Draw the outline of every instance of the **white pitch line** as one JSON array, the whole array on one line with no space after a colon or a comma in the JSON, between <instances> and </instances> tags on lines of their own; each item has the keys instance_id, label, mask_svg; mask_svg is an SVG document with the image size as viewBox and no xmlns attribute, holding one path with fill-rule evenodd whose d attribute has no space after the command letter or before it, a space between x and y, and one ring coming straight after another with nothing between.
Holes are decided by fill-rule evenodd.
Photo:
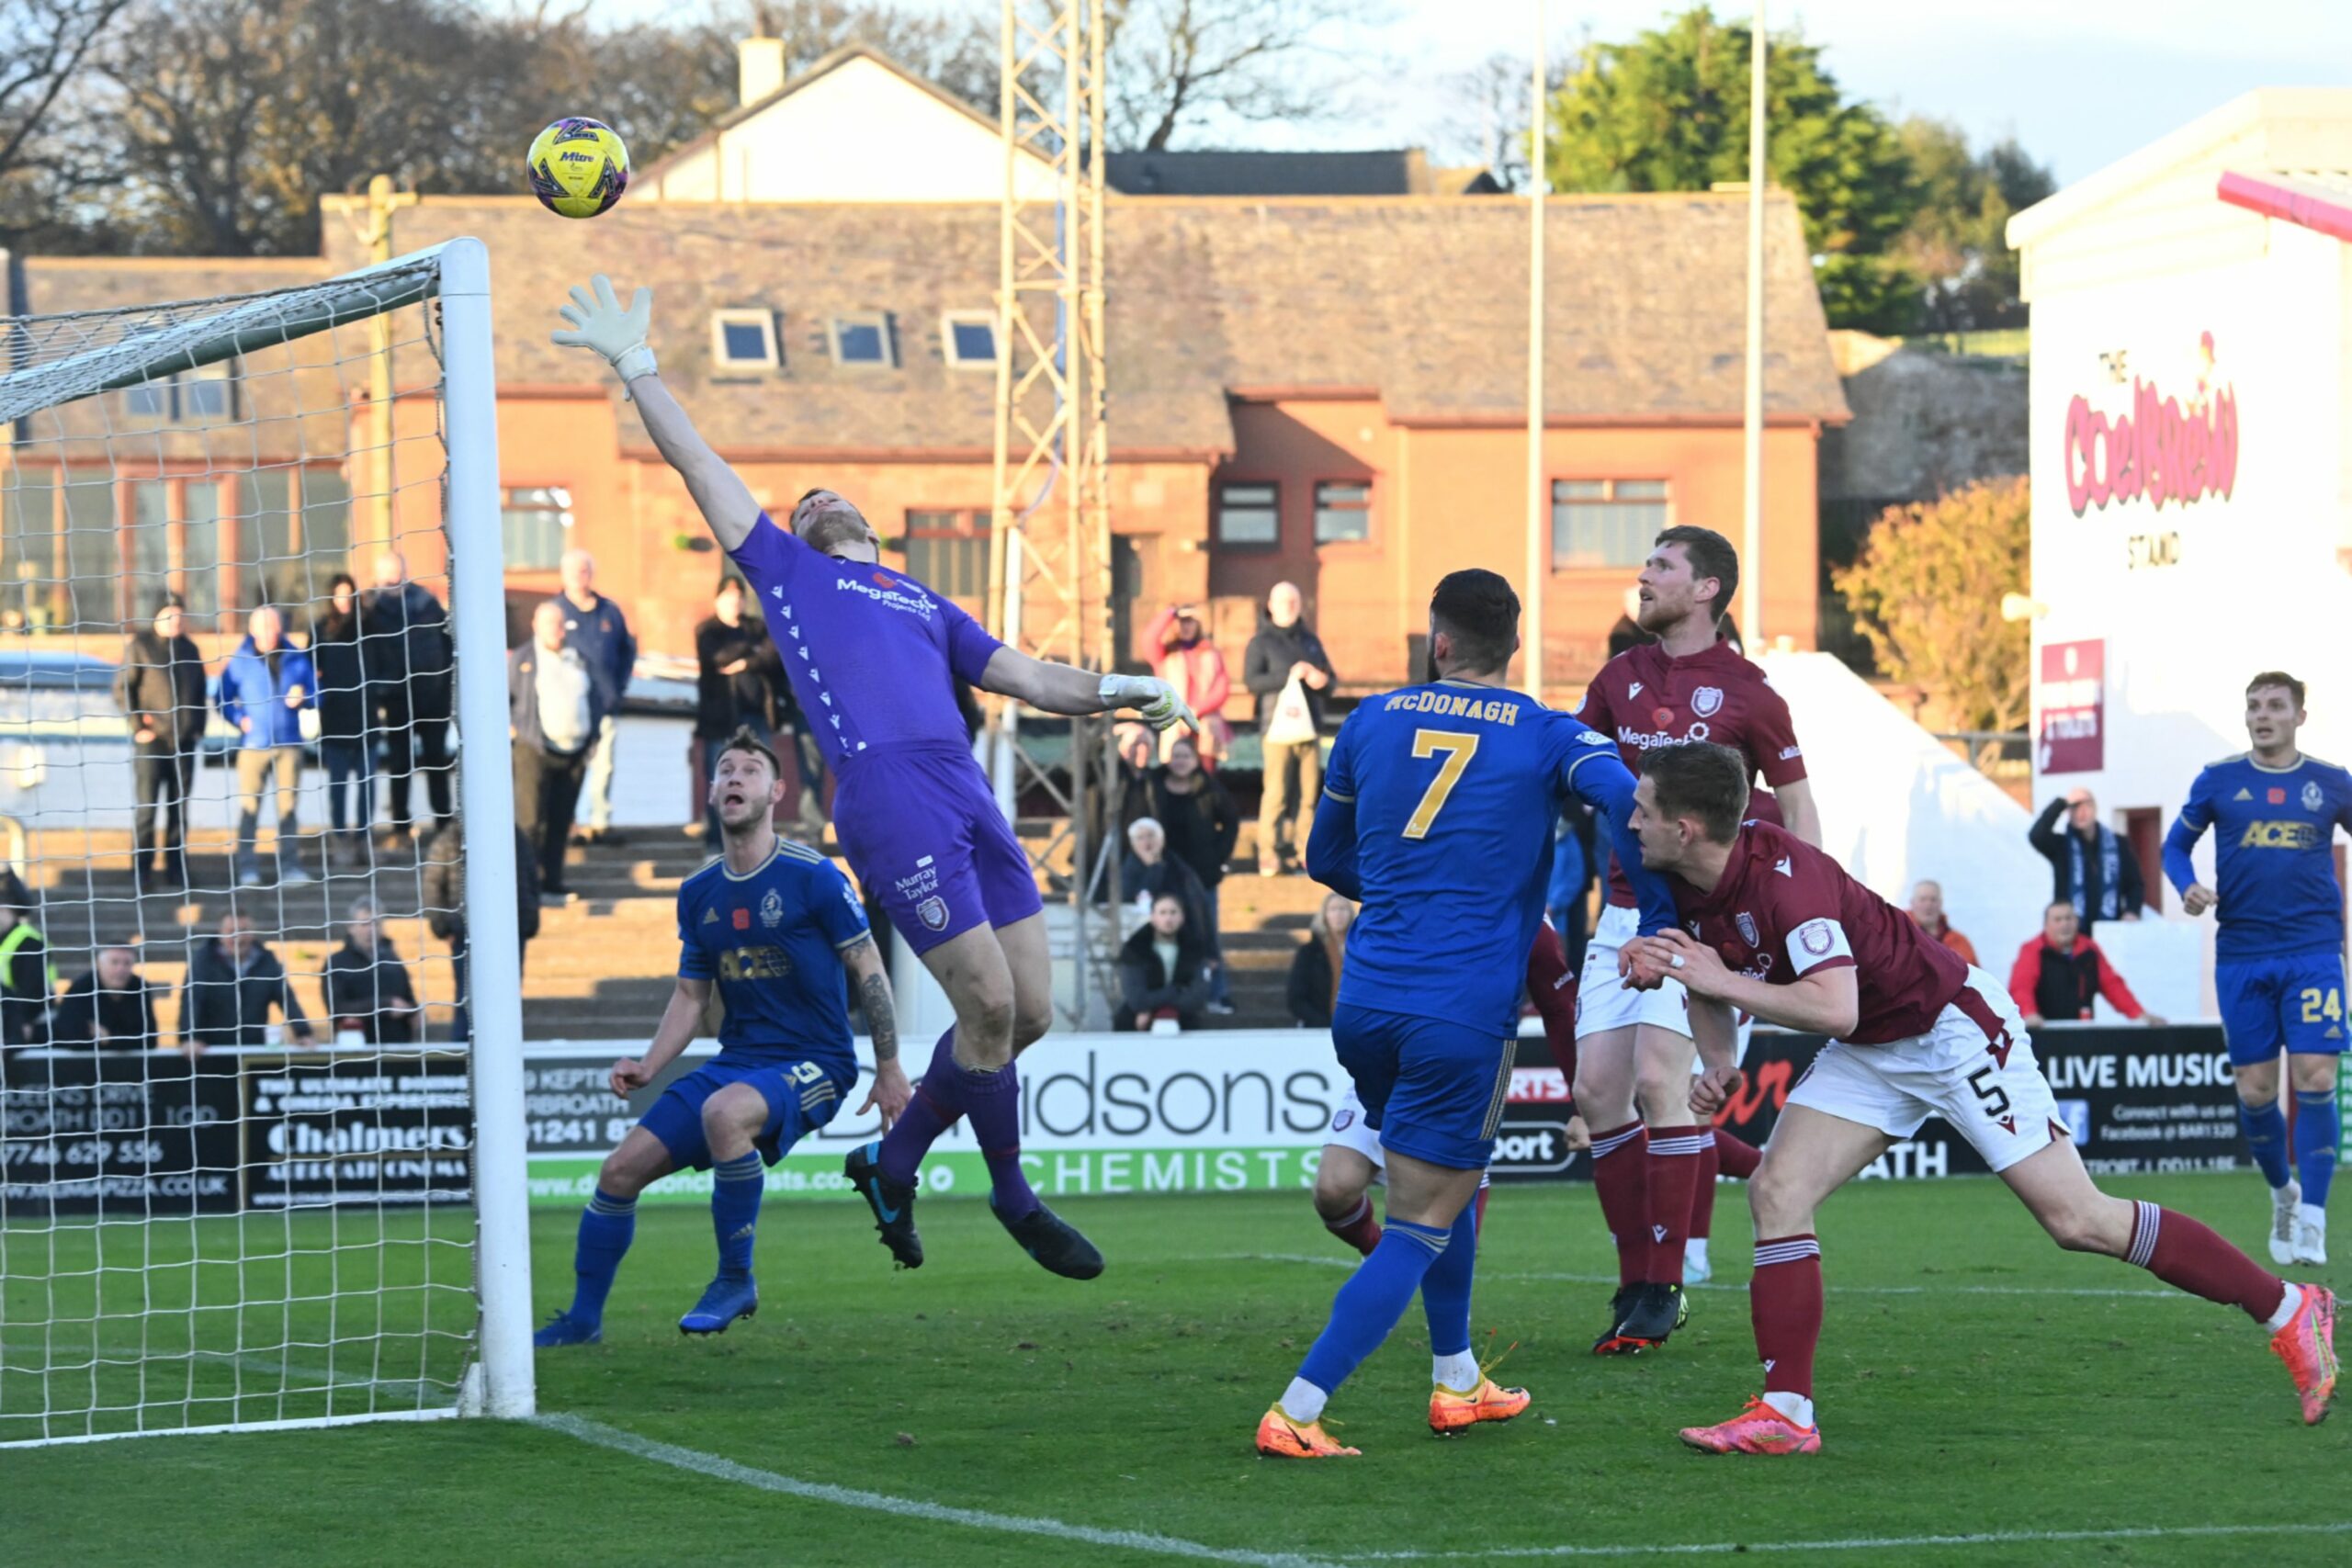
<instances>
[{"instance_id":1,"label":"white pitch line","mask_svg":"<svg viewBox=\"0 0 2352 1568\"><path fill-rule=\"evenodd\" d=\"M1952 1284L1891 1286L1826 1284L1827 1293L1910 1296L1945 1296L1959 1295L2079 1298L2115 1298L2187 1301L2196 1299L2180 1291L2163 1289L2034 1287ZM1197 1260L1216 1262L1256 1261L1292 1263L1353 1270L1363 1260L1321 1255L1253 1253L1219 1255ZM1482 1272L1480 1280L1521 1282L1555 1282L1616 1285L1617 1276L1567 1272ZM1686 1285L1685 1290L1746 1293L1747 1281Z\"/></svg>"},{"instance_id":2,"label":"white pitch line","mask_svg":"<svg viewBox=\"0 0 2352 1568\"><path fill-rule=\"evenodd\" d=\"M1089 1527L1045 1517L1004 1515L802 1480L743 1465L725 1458L666 1443L571 1414L552 1414L533 1418L536 1425L605 1449L702 1475L765 1491L855 1509L1002 1533L1034 1536L1170 1557L1240 1564L1250 1568L1340 1568L1332 1561L1293 1553L1220 1548L1151 1532Z\"/></svg>"},{"instance_id":3,"label":"white pitch line","mask_svg":"<svg viewBox=\"0 0 2352 1568\"><path fill-rule=\"evenodd\" d=\"M1961 1534L1798 1540L1606 1545L1576 1545L1442 1551L1402 1551L1351 1552L1360 1561L1418 1562L1617 1558L1647 1556L1921 1550L1932 1548L2122 1541L2196 1538L2329 1536L2352 1534L2352 1522L2311 1524L2259 1524L1996 1532Z\"/></svg>"}]
</instances>

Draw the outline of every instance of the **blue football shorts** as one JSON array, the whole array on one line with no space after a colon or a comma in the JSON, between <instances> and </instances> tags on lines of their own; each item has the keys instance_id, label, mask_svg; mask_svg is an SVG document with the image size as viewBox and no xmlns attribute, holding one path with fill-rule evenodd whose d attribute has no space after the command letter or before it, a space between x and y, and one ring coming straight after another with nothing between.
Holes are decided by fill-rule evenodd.
<instances>
[{"instance_id":1,"label":"blue football shorts","mask_svg":"<svg viewBox=\"0 0 2352 1568\"><path fill-rule=\"evenodd\" d=\"M754 1144L765 1165L774 1166L799 1139L831 1121L849 1086L814 1061L752 1062L730 1058L723 1052L705 1066L673 1082L638 1123L661 1140L677 1168L707 1169L713 1164L702 1117L704 1104L723 1088L735 1083L747 1083L759 1091L768 1106L768 1117Z\"/></svg>"},{"instance_id":2,"label":"blue football shorts","mask_svg":"<svg viewBox=\"0 0 2352 1568\"><path fill-rule=\"evenodd\" d=\"M1369 1125L1377 1131L1384 1149L1450 1169L1486 1169L1507 1098L1517 1040L1453 1022L1344 1004L1336 1012L1331 1032L1339 1059L1352 1077Z\"/></svg>"},{"instance_id":3,"label":"blue football shorts","mask_svg":"<svg viewBox=\"0 0 2352 1568\"><path fill-rule=\"evenodd\" d=\"M2216 963L2215 983L2230 1060L2237 1066L2274 1060L2282 1046L2290 1054L2341 1055L2346 1050L2345 968L2341 954L2333 950Z\"/></svg>"}]
</instances>

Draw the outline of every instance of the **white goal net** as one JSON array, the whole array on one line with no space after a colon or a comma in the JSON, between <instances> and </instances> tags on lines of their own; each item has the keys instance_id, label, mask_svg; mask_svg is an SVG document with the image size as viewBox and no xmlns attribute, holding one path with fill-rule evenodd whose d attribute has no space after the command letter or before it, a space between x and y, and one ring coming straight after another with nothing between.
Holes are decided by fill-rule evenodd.
<instances>
[{"instance_id":1,"label":"white goal net","mask_svg":"<svg viewBox=\"0 0 2352 1568\"><path fill-rule=\"evenodd\" d=\"M27 263L32 314L0 318L0 1447L197 1429L529 1411L532 1398L521 1137L518 911L505 721L505 637L486 257L477 242L460 241L357 273L266 292L123 307L104 297L101 269ZM457 761L458 735L474 738L474 768Z\"/></svg>"}]
</instances>

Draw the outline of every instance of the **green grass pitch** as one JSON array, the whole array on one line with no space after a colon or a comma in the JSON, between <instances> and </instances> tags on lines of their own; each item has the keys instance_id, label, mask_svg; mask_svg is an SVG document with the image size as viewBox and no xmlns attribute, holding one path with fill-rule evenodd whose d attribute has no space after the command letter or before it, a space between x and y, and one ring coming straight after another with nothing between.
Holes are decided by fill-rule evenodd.
<instances>
[{"instance_id":1,"label":"green grass pitch","mask_svg":"<svg viewBox=\"0 0 2352 1568\"><path fill-rule=\"evenodd\" d=\"M894 1273L856 1208L775 1203L763 1215L761 1315L716 1340L682 1341L673 1325L710 1272L709 1224L696 1210L644 1213L599 1346L540 1355L541 1407L768 1474L924 1503L1197 1543L1229 1562L1539 1562L1557 1549L1639 1562L1642 1546L1820 1543L1775 1560L1918 1563L2209 1563L2283 1552L2331 1560L2352 1551L2344 1423L2303 1428L2285 1373L2243 1315L2171 1294L2121 1263L2058 1254L1996 1183L1963 1180L1853 1188L1823 1216L1829 1314L1816 1385L1826 1449L1814 1461L1712 1460L1682 1450L1675 1427L1730 1415L1758 1385L1746 1310L1747 1220L1736 1188L1719 1205L1717 1282L1696 1292L1691 1325L1661 1352L1632 1360L1590 1358L1611 1265L1589 1188L1502 1188L1490 1207L1475 1317L1537 1398L1520 1421L1441 1440L1424 1427L1428 1359L1419 1309L1332 1404L1363 1460L1302 1466L1257 1460L1250 1435L1317 1329L1350 1256L1320 1230L1303 1194L1079 1200L1065 1206L1112 1260L1097 1282L1058 1281L1020 1257L977 1201L934 1201L922 1211L929 1265ZM442 1421L217 1437L164 1438L0 1453L0 1537L52 1562L274 1563L1138 1565L1182 1561L1171 1544L1140 1549L862 1508L653 1461L544 1426ZM407 1290L382 1309L394 1356L336 1350L337 1376L447 1377L441 1295ZM2118 1191L2175 1204L2258 1247L2268 1207L2256 1178L2241 1174L2124 1181ZM201 1320L199 1375L266 1382L232 1347L318 1336L320 1307ZM569 1299L571 1214L534 1216L541 1310ZM379 1266L345 1220L342 1252L302 1234L296 1280ZM19 1368L40 1352L24 1280L14 1280L0 1324L0 1359ZM159 1242L152 1280L159 1304L221 1283ZM413 1241L380 1266L395 1284L451 1259ZM22 1416L40 1380L11 1371L0 1383L0 1421Z\"/></svg>"}]
</instances>

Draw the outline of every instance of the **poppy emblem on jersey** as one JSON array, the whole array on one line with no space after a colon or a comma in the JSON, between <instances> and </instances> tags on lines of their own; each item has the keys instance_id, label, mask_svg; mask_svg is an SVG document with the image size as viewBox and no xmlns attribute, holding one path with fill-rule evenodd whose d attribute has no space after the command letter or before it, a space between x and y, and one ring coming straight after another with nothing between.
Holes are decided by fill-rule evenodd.
<instances>
[{"instance_id":1,"label":"poppy emblem on jersey","mask_svg":"<svg viewBox=\"0 0 2352 1568\"><path fill-rule=\"evenodd\" d=\"M760 907L759 912L762 923L772 930L779 925L784 916L784 907L779 893L772 887L766 894Z\"/></svg>"},{"instance_id":2,"label":"poppy emblem on jersey","mask_svg":"<svg viewBox=\"0 0 2352 1568\"><path fill-rule=\"evenodd\" d=\"M1343 1109L1336 1113L1332 1125L1333 1131L1343 1131L1352 1124L1355 1113L1351 1110Z\"/></svg>"},{"instance_id":3,"label":"poppy emblem on jersey","mask_svg":"<svg viewBox=\"0 0 2352 1568\"><path fill-rule=\"evenodd\" d=\"M1654 725L1661 731L1672 724L1674 716L1672 709L1662 706L1654 710L1653 716Z\"/></svg>"},{"instance_id":4,"label":"poppy emblem on jersey","mask_svg":"<svg viewBox=\"0 0 2352 1568\"><path fill-rule=\"evenodd\" d=\"M2315 781L2307 781L2302 787L2301 798L2304 810L2314 811L2321 809L2324 799L2323 792Z\"/></svg>"},{"instance_id":5,"label":"poppy emblem on jersey","mask_svg":"<svg viewBox=\"0 0 2352 1568\"><path fill-rule=\"evenodd\" d=\"M948 922L949 913L944 898L934 896L924 899L917 906L916 914L926 929L935 931L943 931Z\"/></svg>"},{"instance_id":6,"label":"poppy emblem on jersey","mask_svg":"<svg viewBox=\"0 0 2352 1568\"><path fill-rule=\"evenodd\" d=\"M2271 787L2267 790L2267 803L2270 805L2283 805L2286 800L2286 793L2283 787Z\"/></svg>"},{"instance_id":7,"label":"poppy emblem on jersey","mask_svg":"<svg viewBox=\"0 0 2352 1568\"><path fill-rule=\"evenodd\" d=\"M1746 911L1739 911L1736 917L1736 923L1743 939L1751 948L1759 944L1758 928L1751 915Z\"/></svg>"},{"instance_id":8,"label":"poppy emblem on jersey","mask_svg":"<svg viewBox=\"0 0 2352 1568\"><path fill-rule=\"evenodd\" d=\"M1690 702L1695 714L1702 718L1711 717L1720 710L1724 696L1721 688L1709 686L1700 686L1693 691Z\"/></svg>"},{"instance_id":9,"label":"poppy emblem on jersey","mask_svg":"<svg viewBox=\"0 0 2352 1568\"><path fill-rule=\"evenodd\" d=\"M732 924L734 929L740 931L749 931L751 922L751 911L746 908L737 908L732 912Z\"/></svg>"},{"instance_id":10,"label":"poppy emblem on jersey","mask_svg":"<svg viewBox=\"0 0 2352 1568\"><path fill-rule=\"evenodd\" d=\"M897 582L886 573L880 571L876 571L872 574L872 581L877 585L886 589L898 587Z\"/></svg>"}]
</instances>

